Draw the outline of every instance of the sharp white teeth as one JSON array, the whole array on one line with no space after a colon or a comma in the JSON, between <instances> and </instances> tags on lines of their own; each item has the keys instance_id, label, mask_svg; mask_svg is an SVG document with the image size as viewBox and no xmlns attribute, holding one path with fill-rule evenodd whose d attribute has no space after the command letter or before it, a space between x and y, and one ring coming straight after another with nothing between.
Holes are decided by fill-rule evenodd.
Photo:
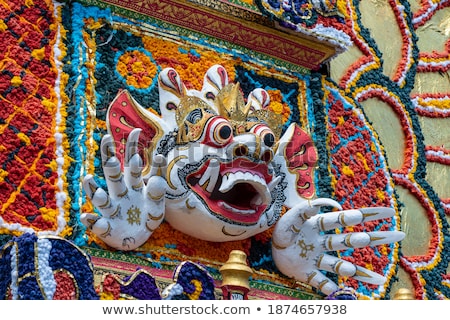
<instances>
[{"instance_id":1,"label":"sharp white teeth","mask_svg":"<svg viewBox=\"0 0 450 320\"><path fill-rule=\"evenodd\" d=\"M244 210L235 208L231 206L224 202L221 202L221 205L228 210L234 212L234 213L245 214L254 214L256 211L257 210L251 209Z\"/></svg>"},{"instance_id":2,"label":"sharp white teeth","mask_svg":"<svg viewBox=\"0 0 450 320\"><path fill-rule=\"evenodd\" d=\"M269 191L272 192L281 180L281 176L278 176L270 182L268 186Z\"/></svg>"},{"instance_id":3,"label":"sharp white teeth","mask_svg":"<svg viewBox=\"0 0 450 320\"><path fill-rule=\"evenodd\" d=\"M253 174L249 172L236 172L234 173L229 173L223 176L222 183L219 189L219 191L223 193L227 192L233 188L236 184L241 183L247 183L252 185L259 194L251 200L252 204L256 205L260 205L264 203L270 203L272 198L271 197L270 191L264 179L257 175Z\"/></svg>"},{"instance_id":4,"label":"sharp white teeth","mask_svg":"<svg viewBox=\"0 0 450 320\"><path fill-rule=\"evenodd\" d=\"M208 167L203 175L199 181L199 185L207 191L211 193L213 191L218 180L219 175L220 171L220 166L217 160L215 159L211 159ZM207 184L205 189L204 187L206 183Z\"/></svg>"},{"instance_id":5,"label":"sharp white teeth","mask_svg":"<svg viewBox=\"0 0 450 320\"><path fill-rule=\"evenodd\" d=\"M219 191L223 193L229 191L233 186L235 181L237 180L233 179L234 175L232 174L227 174L222 176L222 183L219 189ZM232 175L231 179L230 176L230 175Z\"/></svg>"}]
</instances>

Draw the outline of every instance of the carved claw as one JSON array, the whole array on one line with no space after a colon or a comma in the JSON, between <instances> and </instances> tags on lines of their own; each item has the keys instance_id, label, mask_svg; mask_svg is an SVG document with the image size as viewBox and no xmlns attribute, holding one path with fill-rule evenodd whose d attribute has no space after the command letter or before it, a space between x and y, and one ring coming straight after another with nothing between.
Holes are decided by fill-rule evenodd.
<instances>
[{"instance_id":1,"label":"carved claw","mask_svg":"<svg viewBox=\"0 0 450 320\"><path fill-rule=\"evenodd\" d=\"M83 181L83 186L86 194L101 215L89 213L81 214L80 221L89 228L108 245L119 250L134 250L146 242L153 232L163 221L164 215L165 194L167 186L164 177L165 158L157 155L153 161L153 165L150 176L145 183L142 174L143 167L138 145L140 129L132 130L126 143L123 172L119 159L115 156L114 147L111 136L107 135L102 139L102 156L103 168L108 192L99 187L92 175L86 175Z\"/></svg>"},{"instance_id":2,"label":"carved claw","mask_svg":"<svg viewBox=\"0 0 450 320\"><path fill-rule=\"evenodd\" d=\"M405 236L404 232L396 231L352 232L353 233L332 234L323 232L343 227L357 225L367 221L391 218L395 213L394 209L377 207L352 210L342 210L333 199L318 199L310 202L306 201L289 210L280 220L274 229L272 247L273 257L276 265L281 272L288 276L309 284L328 295L337 290L337 285L322 273L321 270L334 273L344 277L351 277L357 280L377 285L381 285L386 281L385 277L370 270L361 267L327 253L325 252L345 250L349 248L360 248L401 241ZM320 207L331 205L341 210L317 214Z\"/></svg>"}]
</instances>

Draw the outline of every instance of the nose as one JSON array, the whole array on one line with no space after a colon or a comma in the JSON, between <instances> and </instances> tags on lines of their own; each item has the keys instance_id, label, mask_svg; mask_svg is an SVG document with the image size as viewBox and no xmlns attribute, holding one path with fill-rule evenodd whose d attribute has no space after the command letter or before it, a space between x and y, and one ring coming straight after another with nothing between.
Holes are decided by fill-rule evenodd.
<instances>
[{"instance_id":1,"label":"nose","mask_svg":"<svg viewBox=\"0 0 450 320\"><path fill-rule=\"evenodd\" d=\"M232 158L241 157L246 157L267 163L271 161L273 157L273 151L271 147L274 144L267 145L263 139L259 136L252 133L247 133L235 136L232 143L227 146L227 155Z\"/></svg>"}]
</instances>

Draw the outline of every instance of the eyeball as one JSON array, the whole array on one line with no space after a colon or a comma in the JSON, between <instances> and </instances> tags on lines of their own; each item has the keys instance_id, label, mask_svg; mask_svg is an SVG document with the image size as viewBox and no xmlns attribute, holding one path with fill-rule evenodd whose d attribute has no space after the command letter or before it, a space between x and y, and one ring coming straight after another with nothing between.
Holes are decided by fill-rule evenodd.
<instances>
[{"instance_id":1,"label":"eyeball","mask_svg":"<svg viewBox=\"0 0 450 320\"><path fill-rule=\"evenodd\" d=\"M264 145L270 148L275 144L275 136L273 132L267 125L263 124L256 124L250 131L256 135L260 136L261 140L263 141Z\"/></svg>"},{"instance_id":2,"label":"eyeball","mask_svg":"<svg viewBox=\"0 0 450 320\"><path fill-rule=\"evenodd\" d=\"M230 123L224 118L219 116L215 116L209 120L206 129L206 135L203 143L214 146L219 147L225 146L232 140L233 134L233 130Z\"/></svg>"}]
</instances>

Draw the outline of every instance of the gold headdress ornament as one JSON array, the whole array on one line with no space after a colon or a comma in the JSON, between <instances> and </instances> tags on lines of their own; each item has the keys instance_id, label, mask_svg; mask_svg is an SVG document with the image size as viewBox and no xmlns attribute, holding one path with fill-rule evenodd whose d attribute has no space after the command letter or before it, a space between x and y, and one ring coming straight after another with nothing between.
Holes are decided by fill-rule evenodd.
<instances>
[{"instance_id":1,"label":"gold headdress ornament","mask_svg":"<svg viewBox=\"0 0 450 320\"><path fill-rule=\"evenodd\" d=\"M245 107L245 102L241 93L240 92L240 83L234 84L229 84L224 87L218 94L215 99L216 104L220 115L227 119L231 121L238 122L246 122L248 110Z\"/></svg>"},{"instance_id":2,"label":"gold headdress ornament","mask_svg":"<svg viewBox=\"0 0 450 320\"><path fill-rule=\"evenodd\" d=\"M216 97L215 102L218 108L220 115L228 119L235 127L244 126L244 127L259 122L259 123L263 122L272 130L276 137L280 137L283 123L282 122L282 116L273 112L267 108L262 108L256 109L252 106L252 102L248 101L246 105L240 90L240 86L239 82L234 84L229 84L220 91Z\"/></svg>"},{"instance_id":3,"label":"gold headdress ornament","mask_svg":"<svg viewBox=\"0 0 450 320\"><path fill-rule=\"evenodd\" d=\"M200 98L195 96L186 96L181 99L175 114L175 119L179 129L177 137L177 143L185 143L198 140L202 134L205 126L208 119L215 115L215 113L207 103ZM189 114L196 109L198 114L192 117L190 121L187 119Z\"/></svg>"},{"instance_id":4,"label":"gold headdress ornament","mask_svg":"<svg viewBox=\"0 0 450 320\"><path fill-rule=\"evenodd\" d=\"M237 134L244 133L256 123L264 123L272 130L276 137L280 137L282 128L282 116L271 111L267 108L254 108L251 101L245 102L241 92L239 83L231 83L222 88L216 96L214 101L219 115L230 121ZM179 129L178 138L179 143L197 140L202 133L207 120L216 113L208 104L207 102L196 96L183 96L180 100L175 116L176 121ZM198 110L198 114L195 122L186 121L189 114L194 110Z\"/></svg>"}]
</instances>

